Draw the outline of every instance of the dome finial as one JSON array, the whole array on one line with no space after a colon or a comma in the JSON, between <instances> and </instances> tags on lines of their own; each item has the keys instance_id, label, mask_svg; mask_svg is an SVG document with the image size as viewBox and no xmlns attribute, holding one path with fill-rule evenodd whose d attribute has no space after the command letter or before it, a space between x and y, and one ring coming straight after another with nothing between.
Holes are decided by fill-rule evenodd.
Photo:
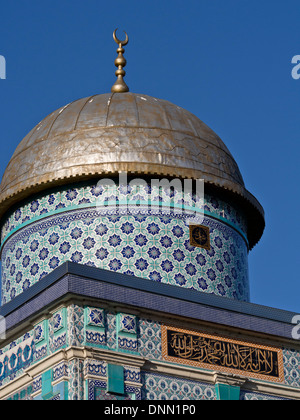
<instances>
[{"instance_id":1,"label":"dome finial","mask_svg":"<svg viewBox=\"0 0 300 420\"><path fill-rule=\"evenodd\" d=\"M117 50L118 56L115 61L115 66L118 67L117 72L116 70L115 74L117 77L117 79L113 86L112 85L111 91L114 93L128 92L129 90L128 86L126 84L123 79L126 73L124 69L122 68L126 66L126 60L123 56L124 50L123 46L127 45L127 44L129 40L127 33L124 31L126 38L124 41L120 41L117 37L116 34L117 28L113 33L113 37L115 41L119 46Z\"/></svg>"}]
</instances>

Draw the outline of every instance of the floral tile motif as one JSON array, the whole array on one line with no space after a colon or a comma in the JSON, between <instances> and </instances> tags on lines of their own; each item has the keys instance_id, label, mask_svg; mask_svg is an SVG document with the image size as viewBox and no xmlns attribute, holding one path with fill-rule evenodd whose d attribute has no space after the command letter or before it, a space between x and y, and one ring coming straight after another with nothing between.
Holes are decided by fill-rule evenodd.
<instances>
[{"instance_id":1,"label":"floral tile motif","mask_svg":"<svg viewBox=\"0 0 300 420\"><path fill-rule=\"evenodd\" d=\"M39 324L34 328L34 337L35 345L36 345L42 341L46 340L45 339L45 324L44 322Z\"/></svg>"},{"instance_id":2,"label":"floral tile motif","mask_svg":"<svg viewBox=\"0 0 300 420\"><path fill-rule=\"evenodd\" d=\"M300 383L300 351L295 349L283 349L284 372L285 374L285 383L286 383L291 386L295 386L298 387Z\"/></svg>"},{"instance_id":3,"label":"floral tile motif","mask_svg":"<svg viewBox=\"0 0 300 420\"><path fill-rule=\"evenodd\" d=\"M286 398L280 397L276 397L273 395L269 395L258 393L253 392L241 391L240 400L253 401L267 401L282 400L286 400Z\"/></svg>"},{"instance_id":4,"label":"floral tile motif","mask_svg":"<svg viewBox=\"0 0 300 420\"><path fill-rule=\"evenodd\" d=\"M116 350L117 348L117 315L114 313L111 312L107 313L107 332L106 330L107 338L107 345L108 349L112 350Z\"/></svg>"},{"instance_id":5,"label":"floral tile motif","mask_svg":"<svg viewBox=\"0 0 300 420\"><path fill-rule=\"evenodd\" d=\"M64 327L63 323L62 314L60 313L56 313L53 317L53 331L55 332Z\"/></svg>"},{"instance_id":6,"label":"floral tile motif","mask_svg":"<svg viewBox=\"0 0 300 420\"><path fill-rule=\"evenodd\" d=\"M138 192L131 186L122 185L117 187L107 186L88 185L84 186L75 186L47 194L34 199L22 205L10 215L3 225L1 233L1 243L8 233L24 224L55 212L59 212L71 210L75 207L88 207L102 204L107 197L112 197L117 195L119 200L134 201L140 200L165 202L173 204L183 204L187 206L193 206L195 203L195 197L189 193L185 193L183 200L182 192L170 191L166 188L151 187L150 185L139 188ZM204 205L204 211L209 215L220 217L237 226L246 234L247 228L244 217L240 208L232 203L228 203L223 200L209 194L205 194Z\"/></svg>"},{"instance_id":7,"label":"floral tile motif","mask_svg":"<svg viewBox=\"0 0 300 420\"><path fill-rule=\"evenodd\" d=\"M162 360L161 332L161 323L152 321L147 319L140 319L139 322L139 338L138 336L139 343L138 345L140 354L144 357L157 360Z\"/></svg>"},{"instance_id":8,"label":"floral tile motif","mask_svg":"<svg viewBox=\"0 0 300 420\"><path fill-rule=\"evenodd\" d=\"M67 308L63 308L58 311L52 315L52 316L49 320L49 349L52 354L59 349L67 346L67 326L68 322L67 315Z\"/></svg>"},{"instance_id":9,"label":"floral tile motif","mask_svg":"<svg viewBox=\"0 0 300 420\"><path fill-rule=\"evenodd\" d=\"M89 306L87 316L87 324L91 326L100 327L105 328L105 317L104 310L96 308L90 308Z\"/></svg>"},{"instance_id":10,"label":"floral tile motif","mask_svg":"<svg viewBox=\"0 0 300 420\"><path fill-rule=\"evenodd\" d=\"M67 308L68 326L68 338L70 346L82 346L84 343L84 328L85 324L84 317L84 308L78 305L72 304Z\"/></svg>"},{"instance_id":11,"label":"floral tile motif","mask_svg":"<svg viewBox=\"0 0 300 420\"><path fill-rule=\"evenodd\" d=\"M99 308L91 307L85 307L85 344L88 345L102 347L106 347L107 343L106 318L105 310Z\"/></svg>"},{"instance_id":12,"label":"floral tile motif","mask_svg":"<svg viewBox=\"0 0 300 420\"><path fill-rule=\"evenodd\" d=\"M8 383L22 374L26 368L30 366L34 359L34 334L33 330L25 334L9 344L0 350L0 387Z\"/></svg>"},{"instance_id":13,"label":"floral tile motif","mask_svg":"<svg viewBox=\"0 0 300 420\"><path fill-rule=\"evenodd\" d=\"M137 332L137 321L136 316L125 314L120 313L119 316L118 320L119 322L118 332L123 332L131 334L136 334Z\"/></svg>"},{"instance_id":14,"label":"floral tile motif","mask_svg":"<svg viewBox=\"0 0 300 420\"><path fill-rule=\"evenodd\" d=\"M119 313L117 317L117 336L118 350L124 351L137 352L138 350L137 327L137 317L129 314Z\"/></svg>"},{"instance_id":15,"label":"floral tile motif","mask_svg":"<svg viewBox=\"0 0 300 420\"><path fill-rule=\"evenodd\" d=\"M213 385L196 382L197 381L186 380L174 377L151 373L143 372L142 377L143 386L142 391L142 399L145 400L216 400L215 390Z\"/></svg>"},{"instance_id":16,"label":"floral tile motif","mask_svg":"<svg viewBox=\"0 0 300 420\"><path fill-rule=\"evenodd\" d=\"M8 232L12 233L2 247L2 303L10 301L67 260L119 272L156 281L245 301L249 300L247 245L242 235L222 220L226 220L238 226L238 221L237 212L218 200L207 196L207 213L216 215L218 210L219 220L209 216L205 217L202 224L210 228L211 249L207 250L190 246L188 219L186 215L163 214L154 209L141 210L135 214L128 214L127 207L123 215L121 206L118 210L107 207L100 209L95 207L97 197L94 186L71 189L40 198L37 203L28 205L16 212L10 218L14 218L14 223L6 223L2 230L3 238ZM49 216L40 220L35 215L43 209L44 213L39 213L39 217ZM30 218L24 222L20 213ZM91 201L82 204L82 199ZM234 214L235 221L229 218ZM58 214L50 212L64 211Z\"/></svg>"}]
</instances>

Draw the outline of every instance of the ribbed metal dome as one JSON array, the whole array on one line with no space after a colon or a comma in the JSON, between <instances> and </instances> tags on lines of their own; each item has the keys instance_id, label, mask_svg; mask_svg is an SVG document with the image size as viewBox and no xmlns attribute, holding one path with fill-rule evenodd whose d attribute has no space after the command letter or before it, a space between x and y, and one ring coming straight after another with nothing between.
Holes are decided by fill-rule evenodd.
<instances>
[{"instance_id":1,"label":"ribbed metal dome","mask_svg":"<svg viewBox=\"0 0 300 420\"><path fill-rule=\"evenodd\" d=\"M0 188L1 216L13 204L35 193L55 185L60 185L75 180L106 174L115 174L122 171L134 174L148 174L187 178L203 179L208 183L236 195L247 210L249 218L255 220L255 226L250 225L251 230L249 241L252 246L258 241L263 231L264 223L263 209L254 197L246 190L238 166L222 140L206 125L191 113L167 101L144 95L129 93L111 93L93 96L75 101L53 112L37 125L19 144L5 171Z\"/></svg>"}]
</instances>

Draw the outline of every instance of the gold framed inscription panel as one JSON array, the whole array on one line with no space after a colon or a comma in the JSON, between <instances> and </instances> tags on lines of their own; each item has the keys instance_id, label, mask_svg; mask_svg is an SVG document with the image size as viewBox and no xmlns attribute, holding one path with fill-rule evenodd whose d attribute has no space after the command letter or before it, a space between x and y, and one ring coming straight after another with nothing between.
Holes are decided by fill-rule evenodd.
<instances>
[{"instance_id":1,"label":"gold framed inscription panel","mask_svg":"<svg viewBox=\"0 0 300 420\"><path fill-rule=\"evenodd\" d=\"M209 227L201 225L189 225L190 243L191 246L203 248L209 250L210 250L210 232Z\"/></svg>"},{"instance_id":2,"label":"gold framed inscription panel","mask_svg":"<svg viewBox=\"0 0 300 420\"><path fill-rule=\"evenodd\" d=\"M185 365L190 365L196 367L235 374L278 383L284 381L283 356L281 348L267 346L255 343L240 341L227 337L210 335L194 330L186 330L166 325L162 325L162 352L164 360Z\"/></svg>"}]
</instances>

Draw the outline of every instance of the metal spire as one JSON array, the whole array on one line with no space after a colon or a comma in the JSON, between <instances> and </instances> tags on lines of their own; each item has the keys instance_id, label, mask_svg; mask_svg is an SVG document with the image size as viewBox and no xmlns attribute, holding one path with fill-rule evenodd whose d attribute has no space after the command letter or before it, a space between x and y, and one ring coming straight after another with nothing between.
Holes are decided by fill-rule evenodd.
<instances>
[{"instance_id":1,"label":"metal spire","mask_svg":"<svg viewBox=\"0 0 300 420\"><path fill-rule=\"evenodd\" d=\"M126 38L124 41L119 40L116 35L116 34L117 28L113 33L113 37L115 41L118 45L119 46L117 50L118 56L115 61L115 65L118 69L116 70L115 74L117 77L117 79L111 89L111 92L116 93L128 92L129 90L128 86L126 84L123 79L124 78L126 73L124 69L122 68L126 66L126 60L123 56L124 50L123 46L126 46L129 40L127 33L124 31Z\"/></svg>"}]
</instances>

